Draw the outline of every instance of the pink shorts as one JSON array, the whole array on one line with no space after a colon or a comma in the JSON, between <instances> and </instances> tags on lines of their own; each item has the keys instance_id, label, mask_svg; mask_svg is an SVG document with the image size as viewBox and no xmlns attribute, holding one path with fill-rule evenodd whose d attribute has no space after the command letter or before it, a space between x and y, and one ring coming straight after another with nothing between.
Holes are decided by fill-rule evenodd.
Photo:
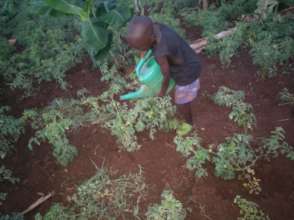
<instances>
[{"instance_id":1,"label":"pink shorts","mask_svg":"<svg viewBox=\"0 0 294 220\"><path fill-rule=\"evenodd\" d=\"M196 80L190 84L183 86L176 85L175 90L175 103L178 104L184 104L192 102L197 96L198 92L200 88L200 82L198 78L197 80Z\"/></svg>"}]
</instances>

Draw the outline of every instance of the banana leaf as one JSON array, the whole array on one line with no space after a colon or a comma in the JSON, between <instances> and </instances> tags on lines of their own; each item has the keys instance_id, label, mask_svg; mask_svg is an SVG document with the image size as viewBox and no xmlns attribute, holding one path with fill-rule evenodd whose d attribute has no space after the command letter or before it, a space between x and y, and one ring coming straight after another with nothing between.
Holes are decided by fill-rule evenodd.
<instances>
[{"instance_id":1,"label":"banana leaf","mask_svg":"<svg viewBox=\"0 0 294 220\"><path fill-rule=\"evenodd\" d=\"M89 14L81 8L72 4L69 3L64 0L45 0L47 5L56 10L61 12L65 14L69 14L78 16L80 17L82 21L90 19L89 18Z\"/></svg>"},{"instance_id":2,"label":"banana leaf","mask_svg":"<svg viewBox=\"0 0 294 220\"><path fill-rule=\"evenodd\" d=\"M121 8L117 7L117 8L111 10L106 14L102 16L99 17L99 21L100 20L108 24L110 28L118 28L125 24L127 20L131 17L131 12L127 7L125 8Z\"/></svg>"},{"instance_id":3,"label":"banana leaf","mask_svg":"<svg viewBox=\"0 0 294 220\"><path fill-rule=\"evenodd\" d=\"M95 25L89 20L87 21L83 21L81 24L81 36L84 44L86 48L91 55L94 55L98 53L99 51L100 50L107 46L109 39L109 32L105 29L101 27Z\"/></svg>"}]
</instances>

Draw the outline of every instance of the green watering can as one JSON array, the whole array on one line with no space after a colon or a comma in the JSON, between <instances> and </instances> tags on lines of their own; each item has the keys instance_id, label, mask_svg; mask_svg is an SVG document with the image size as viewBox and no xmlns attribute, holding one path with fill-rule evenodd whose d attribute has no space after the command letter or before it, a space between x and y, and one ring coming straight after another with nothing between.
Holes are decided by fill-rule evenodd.
<instances>
[{"instance_id":1,"label":"green watering can","mask_svg":"<svg viewBox=\"0 0 294 220\"><path fill-rule=\"evenodd\" d=\"M156 61L153 55L152 56L152 51L151 49L147 51L147 52L141 60L140 58L140 60L136 66L135 71L139 81L142 85L141 86L138 90L120 96L120 100L130 100L149 97L155 96L160 92L162 84L163 78L163 76L161 72L160 66ZM172 78L169 82L169 86L167 92L168 93L170 92L175 85L174 79L173 81Z\"/></svg>"}]
</instances>

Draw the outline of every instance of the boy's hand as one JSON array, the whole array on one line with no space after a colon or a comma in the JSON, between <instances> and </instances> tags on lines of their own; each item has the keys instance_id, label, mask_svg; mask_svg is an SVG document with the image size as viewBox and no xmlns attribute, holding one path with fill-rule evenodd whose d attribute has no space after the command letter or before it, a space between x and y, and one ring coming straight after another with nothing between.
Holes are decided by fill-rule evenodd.
<instances>
[{"instance_id":1,"label":"boy's hand","mask_svg":"<svg viewBox=\"0 0 294 220\"><path fill-rule=\"evenodd\" d=\"M147 51L140 51L140 55L139 53L140 58L143 58L146 52Z\"/></svg>"}]
</instances>

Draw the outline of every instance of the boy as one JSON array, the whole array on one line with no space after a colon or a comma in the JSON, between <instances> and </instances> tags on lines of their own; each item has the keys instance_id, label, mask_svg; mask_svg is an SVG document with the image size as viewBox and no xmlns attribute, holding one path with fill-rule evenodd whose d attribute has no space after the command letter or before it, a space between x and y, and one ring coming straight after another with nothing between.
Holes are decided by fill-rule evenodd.
<instances>
[{"instance_id":1,"label":"boy","mask_svg":"<svg viewBox=\"0 0 294 220\"><path fill-rule=\"evenodd\" d=\"M153 22L149 17L143 16L136 16L129 22L127 36L122 38L131 47L143 51L148 51L146 50L151 49L156 60L161 67L161 71L164 77L161 90L158 96L164 96L168 88L170 76L176 83L175 93L174 97L178 112L183 119L188 123L192 125L193 124L192 115L192 102L196 97L200 87L199 78L201 69L201 65L197 55L191 47L174 31L168 27L162 24Z\"/></svg>"}]
</instances>

